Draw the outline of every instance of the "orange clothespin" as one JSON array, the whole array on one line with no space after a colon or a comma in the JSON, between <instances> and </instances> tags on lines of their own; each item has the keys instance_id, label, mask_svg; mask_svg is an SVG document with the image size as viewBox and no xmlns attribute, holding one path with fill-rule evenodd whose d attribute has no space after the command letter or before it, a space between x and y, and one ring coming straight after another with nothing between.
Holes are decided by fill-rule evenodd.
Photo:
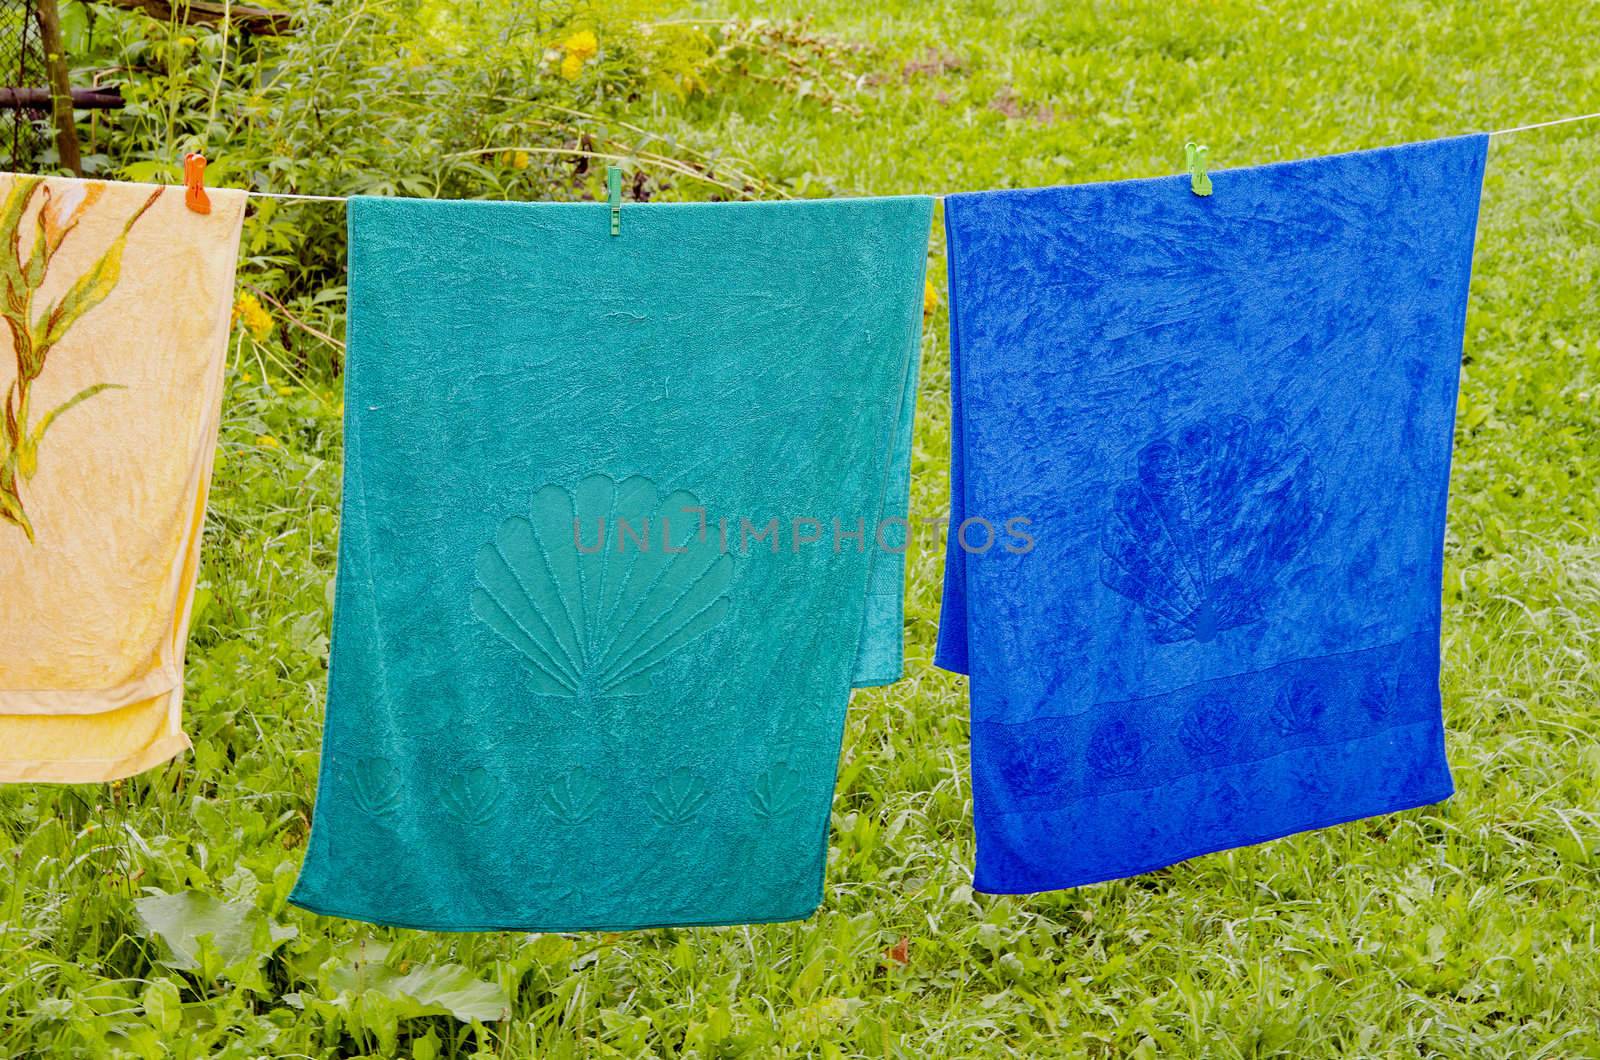
<instances>
[{"instance_id":1,"label":"orange clothespin","mask_svg":"<svg viewBox=\"0 0 1600 1060\"><path fill-rule=\"evenodd\" d=\"M209 214L211 210L210 202L205 190L204 179L206 160L201 153L188 153L184 159L185 204L189 209L201 214Z\"/></svg>"}]
</instances>

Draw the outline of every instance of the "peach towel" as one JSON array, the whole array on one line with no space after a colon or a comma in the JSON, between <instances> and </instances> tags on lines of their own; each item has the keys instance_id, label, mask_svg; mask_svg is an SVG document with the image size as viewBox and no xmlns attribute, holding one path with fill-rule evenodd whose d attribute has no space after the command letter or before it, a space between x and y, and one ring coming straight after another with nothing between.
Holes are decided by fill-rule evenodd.
<instances>
[{"instance_id":1,"label":"peach towel","mask_svg":"<svg viewBox=\"0 0 1600 1060\"><path fill-rule=\"evenodd\" d=\"M182 188L0 174L0 341L11 348L0 353L0 502L0 782L92 782L124 777L163 763L190 745L180 723L184 652L219 415L236 259L246 196L242 191L212 190L209 216L186 209Z\"/></svg>"}]
</instances>

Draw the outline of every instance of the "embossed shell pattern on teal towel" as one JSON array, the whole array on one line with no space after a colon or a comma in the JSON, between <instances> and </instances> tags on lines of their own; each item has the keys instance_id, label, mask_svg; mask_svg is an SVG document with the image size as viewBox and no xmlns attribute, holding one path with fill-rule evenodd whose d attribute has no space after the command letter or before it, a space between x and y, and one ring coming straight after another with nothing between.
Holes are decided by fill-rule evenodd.
<instances>
[{"instance_id":1,"label":"embossed shell pattern on teal towel","mask_svg":"<svg viewBox=\"0 0 1600 1060\"><path fill-rule=\"evenodd\" d=\"M312 837L293 901L319 913L439 930L560 930L773 921L806 917L821 900L830 804L850 688L899 678L903 561L875 543L897 544L905 511L930 198L787 203L627 206L614 239L604 204L518 204L357 198L350 203L351 290L344 495L329 693Z\"/></svg>"}]
</instances>

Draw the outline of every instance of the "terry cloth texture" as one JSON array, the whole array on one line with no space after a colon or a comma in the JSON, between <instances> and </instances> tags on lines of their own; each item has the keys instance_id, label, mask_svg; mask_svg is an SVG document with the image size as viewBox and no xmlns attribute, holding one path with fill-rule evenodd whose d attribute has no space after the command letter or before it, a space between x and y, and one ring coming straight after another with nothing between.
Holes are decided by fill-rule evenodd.
<instances>
[{"instance_id":1,"label":"terry cloth texture","mask_svg":"<svg viewBox=\"0 0 1600 1060\"><path fill-rule=\"evenodd\" d=\"M1453 791L1445 757L1438 683L1442 548L1458 370L1486 139L1479 136L1213 174L1214 196L1194 196L1186 177L950 197L946 209L952 300L952 518L937 664L970 675L978 889L1022 893L1128 876L1212 851L1443 799Z\"/></svg>"},{"instance_id":2,"label":"terry cloth texture","mask_svg":"<svg viewBox=\"0 0 1600 1060\"><path fill-rule=\"evenodd\" d=\"M788 203L625 206L616 238L605 205L361 200L350 203L351 283L345 482L329 694L313 834L293 901L321 913L438 930L623 928L784 920L807 916L820 901L833 783L850 686L896 680L900 666L901 557L874 540L898 547L907 497L908 450L931 200L920 198Z\"/></svg>"},{"instance_id":3,"label":"terry cloth texture","mask_svg":"<svg viewBox=\"0 0 1600 1060\"><path fill-rule=\"evenodd\" d=\"M118 779L162 763L190 745L181 727L183 660L219 415L234 273L246 193L212 189L209 216L185 208L183 188L0 174L0 308L10 352L0 358L0 640L0 781L85 782Z\"/></svg>"}]
</instances>

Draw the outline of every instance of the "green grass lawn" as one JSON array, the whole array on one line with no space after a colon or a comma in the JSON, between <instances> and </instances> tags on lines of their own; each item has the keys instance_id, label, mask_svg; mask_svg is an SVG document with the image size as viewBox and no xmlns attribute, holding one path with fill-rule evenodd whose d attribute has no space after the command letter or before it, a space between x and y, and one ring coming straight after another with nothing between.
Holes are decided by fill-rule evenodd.
<instances>
[{"instance_id":1,"label":"green grass lawn","mask_svg":"<svg viewBox=\"0 0 1600 1060\"><path fill-rule=\"evenodd\" d=\"M236 335L188 671L187 719L196 750L173 765L113 786L0 790L0 817L9 846L0 875L0 1055L734 1056L1600 1056L1600 286L1600 121L1497 137L1491 149L1468 322L1444 578L1444 706L1458 794L1446 804L1205 857L1133 879L1025 899L975 896L964 681L931 668L943 550L924 532L910 554L907 677L895 686L856 694L842 754L823 909L790 925L563 936L429 934L320 918L284 905L304 848L316 779L337 529L340 405L337 379L307 371L282 343ZM1216 169L1514 125L1600 109L1600 5L1502 0L1253 2L787 3L787 11L730 1L656 18L809 15L838 58L829 84L778 93L761 84L637 102L650 127L721 149L798 194L885 194L1108 180L1181 171L1185 139L1205 141ZM946 508L947 355L942 304L927 327L914 465L913 514L934 517ZM132 904L150 889L205 892L229 903L155 941ZM444 1014L503 995L512 999L510 1020L475 1025ZM437 965L448 989L414 989L398 977ZM293 207L335 233L336 206ZM212 940L177 955L170 942L207 929ZM325 320L338 327L340 291L329 291ZM248 245L241 281L265 267ZM941 235L931 276L943 291Z\"/></svg>"}]
</instances>

